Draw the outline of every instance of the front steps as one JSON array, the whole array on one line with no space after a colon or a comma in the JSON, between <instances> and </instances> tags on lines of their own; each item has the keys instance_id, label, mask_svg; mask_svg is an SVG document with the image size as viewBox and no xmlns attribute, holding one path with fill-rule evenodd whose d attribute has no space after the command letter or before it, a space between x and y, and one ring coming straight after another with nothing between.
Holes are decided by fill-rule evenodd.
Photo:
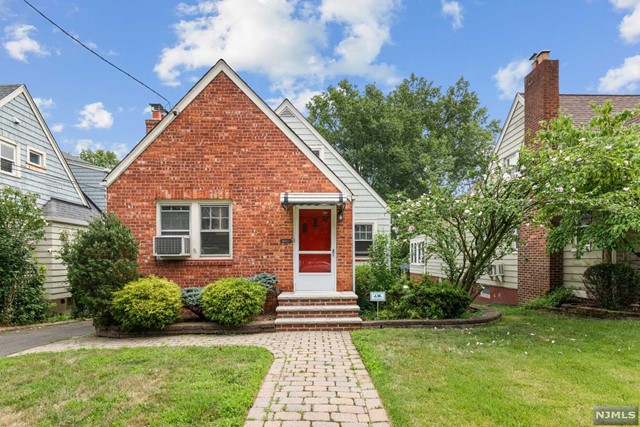
<instances>
[{"instance_id":1,"label":"front steps","mask_svg":"<svg viewBox=\"0 0 640 427\"><path fill-rule=\"evenodd\" d=\"M278 296L278 306L276 310L277 317L275 321L276 331L347 330L359 329L363 320L359 316L359 308L356 294L352 292L284 292Z\"/></svg>"}]
</instances>

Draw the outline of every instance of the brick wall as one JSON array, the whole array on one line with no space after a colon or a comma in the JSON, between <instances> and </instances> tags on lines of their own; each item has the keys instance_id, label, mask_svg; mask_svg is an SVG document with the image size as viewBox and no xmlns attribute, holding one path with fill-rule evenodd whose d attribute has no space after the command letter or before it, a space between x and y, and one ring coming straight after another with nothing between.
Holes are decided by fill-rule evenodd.
<instances>
[{"instance_id":1,"label":"brick wall","mask_svg":"<svg viewBox=\"0 0 640 427\"><path fill-rule=\"evenodd\" d=\"M116 212L131 229L140 243L139 263L141 272L169 278L184 286L203 286L220 278L235 276L245 277L264 271L277 275L282 290L293 291L293 244L281 243L281 239L293 239L293 209L283 210L279 202L280 192L335 192L339 191L313 164L225 74L221 72L178 116L108 189L108 210ZM156 202L168 200L231 200L233 205L233 260L185 260L157 261L153 255L152 239L156 234ZM337 229L337 291L352 291L352 210L349 204Z\"/></svg>"},{"instance_id":2,"label":"brick wall","mask_svg":"<svg viewBox=\"0 0 640 427\"><path fill-rule=\"evenodd\" d=\"M552 254L546 254L546 229L535 226L524 226L519 229L519 236L523 242L520 246L518 253L518 302L523 303L543 295L552 288L562 283L562 274L563 260L562 253ZM539 121L548 121L553 118L557 117L559 106L559 61L546 59L539 63L525 78L525 144L531 144L536 132L541 128Z\"/></svg>"}]
</instances>

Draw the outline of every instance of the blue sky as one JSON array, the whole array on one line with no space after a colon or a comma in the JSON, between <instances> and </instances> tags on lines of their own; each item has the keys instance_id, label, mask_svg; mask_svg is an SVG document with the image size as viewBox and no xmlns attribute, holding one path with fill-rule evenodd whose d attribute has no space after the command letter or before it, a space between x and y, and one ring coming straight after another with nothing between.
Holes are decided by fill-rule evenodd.
<instances>
[{"instance_id":1,"label":"blue sky","mask_svg":"<svg viewBox=\"0 0 640 427\"><path fill-rule=\"evenodd\" d=\"M113 1L29 0L46 15L100 53L162 94L174 105L200 76L222 56L261 97L274 107L286 96L301 108L310 96L346 77L360 86L373 82L385 90L413 72L445 88L464 75L493 118L504 121L515 92L521 88L523 77L530 69L527 59L534 52L550 48L552 58L560 60L561 93L640 93L640 0L313 0L231 0L174 2L153 0ZM105 64L50 25L21 0L0 0L0 83L25 83L38 103L61 148L76 153L83 147L112 149L122 156L142 138L148 103L165 101Z\"/></svg>"}]
</instances>

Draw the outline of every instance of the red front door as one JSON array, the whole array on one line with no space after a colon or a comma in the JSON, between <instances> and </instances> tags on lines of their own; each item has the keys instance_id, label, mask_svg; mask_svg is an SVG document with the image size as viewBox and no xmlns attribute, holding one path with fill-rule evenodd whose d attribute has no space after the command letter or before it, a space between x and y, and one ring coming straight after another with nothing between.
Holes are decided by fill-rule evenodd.
<instances>
[{"instance_id":1,"label":"red front door","mask_svg":"<svg viewBox=\"0 0 640 427\"><path fill-rule=\"evenodd\" d=\"M296 291L335 291L333 268L334 246L335 213L333 208L328 207L323 209L309 209L299 208L298 213L297 242Z\"/></svg>"}]
</instances>

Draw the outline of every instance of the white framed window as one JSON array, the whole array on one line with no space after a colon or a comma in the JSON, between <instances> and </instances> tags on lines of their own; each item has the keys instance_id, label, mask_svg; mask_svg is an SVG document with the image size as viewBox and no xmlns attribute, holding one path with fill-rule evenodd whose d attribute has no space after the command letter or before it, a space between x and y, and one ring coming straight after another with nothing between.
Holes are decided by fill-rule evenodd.
<instances>
[{"instance_id":1,"label":"white framed window","mask_svg":"<svg viewBox=\"0 0 640 427\"><path fill-rule=\"evenodd\" d=\"M507 158L503 159L503 165L507 170L510 174L514 174L514 173L519 171L519 167L518 162L519 157L518 153L515 154Z\"/></svg>"},{"instance_id":2,"label":"white framed window","mask_svg":"<svg viewBox=\"0 0 640 427\"><path fill-rule=\"evenodd\" d=\"M425 244L424 240L419 242L410 242L410 264L418 264L425 265Z\"/></svg>"},{"instance_id":3,"label":"white framed window","mask_svg":"<svg viewBox=\"0 0 640 427\"><path fill-rule=\"evenodd\" d=\"M18 144L14 143L4 140L0 140L0 172L11 175L15 176L19 176L18 169L19 148Z\"/></svg>"},{"instance_id":4,"label":"white framed window","mask_svg":"<svg viewBox=\"0 0 640 427\"><path fill-rule=\"evenodd\" d=\"M190 236L191 254L191 259L224 258L232 258L232 206L230 202L210 201L168 201L158 203L157 213L158 217L158 224L157 231L160 236Z\"/></svg>"},{"instance_id":5,"label":"white framed window","mask_svg":"<svg viewBox=\"0 0 640 427\"><path fill-rule=\"evenodd\" d=\"M355 257L369 257L369 249L373 241L373 224L354 224Z\"/></svg>"},{"instance_id":6,"label":"white framed window","mask_svg":"<svg viewBox=\"0 0 640 427\"><path fill-rule=\"evenodd\" d=\"M27 163L30 165L36 166L40 168L45 168L45 153L39 150L35 149L31 147L27 147Z\"/></svg>"},{"instance_id":7,"label":"white framed window","mask_svg":"<svg viewBox=\"0 0 640 427\"><path fill-rule=\"evenodd\" d=\"M491 295L490 290L491 292L491 287L487 285L483 285L480 294L481 296L486 298L490 298Z\"/></svg>"},{"instance_id":8,"label":"white framed window","mask_svg":"<svg viewBox=\"0 0 640 427\"><path fill-rule=\"evenodd\" d=\"M231 209L230 205L206 205L202 204L200 207L200 252L201 256L230 256L231 252L231 222L230 213Z\"/></svg>"}]
</instances>

